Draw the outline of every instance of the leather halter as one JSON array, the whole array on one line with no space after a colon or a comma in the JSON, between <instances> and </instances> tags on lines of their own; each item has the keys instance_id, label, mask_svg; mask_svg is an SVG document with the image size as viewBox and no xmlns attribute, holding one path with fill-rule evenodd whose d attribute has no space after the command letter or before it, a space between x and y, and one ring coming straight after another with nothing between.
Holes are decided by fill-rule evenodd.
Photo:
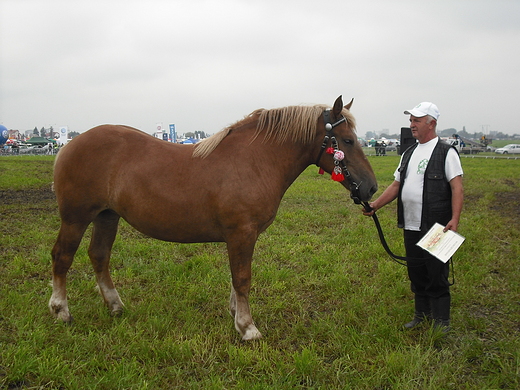
<instances>
[{"instance_id":1,"label":"leather halter","mask_svg":"<svg viewBox=\"0 0 520 390\"><path fill-rule=\"evenodd\" d=\"M315 165L319 167L319 162L323 154L326 149L330 141L334 149L339 150L338 144L335 136L333 132L333 128L346 121L346 118L342 116L339 120L334 123L331 123L330 110L326 109L323 113L324 120L326 132L319 154L316 161ZM344 177L348 180L350 187L350 196L356 204L361 204L361 200L359 192L359 184L354 181L351 174L348 169L343 159L340 161L335 161L335 164L340 164Z\"/></svg>"}]
</instances>

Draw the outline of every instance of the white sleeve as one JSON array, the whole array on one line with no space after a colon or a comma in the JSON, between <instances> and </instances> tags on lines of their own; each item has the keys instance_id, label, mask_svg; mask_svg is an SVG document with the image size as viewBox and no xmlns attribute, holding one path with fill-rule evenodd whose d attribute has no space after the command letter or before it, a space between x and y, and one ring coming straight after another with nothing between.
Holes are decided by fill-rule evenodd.
<instances>
[{"instance_id":1,"label":"white sleeve","mask_svg":"<svg viewBox=\"0 0 520 390\"><path fill-rule=\"evenodd\" d=\"M395 171L394 172L394 177L395 181L401 182L400 181L400 175L399 168L400 168L403 157L403 155L402 154L398 165Z\"/></svg>"},{"instance_id":2,"label":"white sleeve","mask_svg":"<svg viewBox=\"0 0 520 390\"><path fill-rule=\"evenodd\" d=\"M449 183L454 177L463 175L463 170L461 164L460 158L457 152L451 147L447 154L445 166L446 178Z\"/></svg>"}]
</instances>

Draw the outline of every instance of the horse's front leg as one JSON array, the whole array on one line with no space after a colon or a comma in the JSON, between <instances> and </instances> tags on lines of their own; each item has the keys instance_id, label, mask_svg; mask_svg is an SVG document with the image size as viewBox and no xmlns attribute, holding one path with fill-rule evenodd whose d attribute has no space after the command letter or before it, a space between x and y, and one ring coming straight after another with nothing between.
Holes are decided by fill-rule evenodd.
<instances>
[{"instance_id":1,"label":"horse's front leg","mask_svg":"<svg viewBox=\"0 0 520 390\"><path fill-rule=\"evenodd\" d=\"M254 340L263 337L256 327L252 318L248 299L251 283L251 264L255 241L247 245L244 244L243 240L238 241L242 243L237 245L237 241L233 240L227 243L232 277L232 282L230 300L230 312L234 319L235 327L241 335L243 340Z\"/></svg>"}]
</instances>

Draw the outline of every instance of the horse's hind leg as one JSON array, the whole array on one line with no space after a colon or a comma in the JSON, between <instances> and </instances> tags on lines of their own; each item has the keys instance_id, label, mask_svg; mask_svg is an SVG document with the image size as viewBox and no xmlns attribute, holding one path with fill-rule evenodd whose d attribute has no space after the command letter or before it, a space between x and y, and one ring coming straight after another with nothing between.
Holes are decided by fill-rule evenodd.
<instances>
[{"instance_id":1,"label":"horse's hind leg","mask_svg":"<svg viewBox=\"0 0 520 390\"><path fill-rule=\"evenodd\" d=\"M114 285L109 272L109 264L112 247L118 229L119 215L109 210L106 210L99 214L93 222L93 229L92 236L88 252L96 277L99 290L104 300L110 311L111 315L116 316L121 314L124 306Z\"/></svg>"},{"instance_id":2,"label":"horse's hind leg","mask_svg":"<svg viewBox=\"0 0 520 390\"><path fill-rule=\"evenodd\" d=\"M52 287L53 291L49 303L49 308L52 314L57 318L65 322L71 322L72 320L68 307L66 289L66 276L82 238L88 224L69 224L62 222L57 240L51 252L52 258Z\"/></svg>"}]
</instances>

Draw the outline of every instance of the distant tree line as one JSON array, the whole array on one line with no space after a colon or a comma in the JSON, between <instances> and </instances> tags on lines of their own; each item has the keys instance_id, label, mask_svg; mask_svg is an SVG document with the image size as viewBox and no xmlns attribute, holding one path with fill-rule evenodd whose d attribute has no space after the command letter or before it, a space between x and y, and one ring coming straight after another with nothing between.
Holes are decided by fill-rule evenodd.
<instances>
[{"instance_id":1,"label":"distant tree line","mask_svg":"<svg viewBox=\"0 0 520 390\"><path fill-rule=\"evenodd\" d=\"M201 139L207 138L207 136L204 131L196 131L194 132L189 132L185 133L185 136L188 138Z\"/></svg>"},{"instance_id":2,"label":"distant tree line","mask_svg":"<svg viewBox=\"0 0 520 390\"><path fill-rule=\"evenodd\" d=\"M53 133L53 128L52 126L46 130L43 126L40 131L36 126L33 130L33 136L44 137L51 137Z\"/></svg>"},{"instance_id":3,"label":"distant tree line","mask_svg":"<svg viewBox=\"0 0 520 390\"><path fill-rule=\"evenodd\" d=\"M43 127L39 130L36 126L33 130L33 136L36 136L46 138L50 138L55 136L53 127L51 126L47 129ZM68 136L69 138L73 138L81 133L78 132L72 131L71 131L68 132Z\"/></svg>"}]
</instances>

